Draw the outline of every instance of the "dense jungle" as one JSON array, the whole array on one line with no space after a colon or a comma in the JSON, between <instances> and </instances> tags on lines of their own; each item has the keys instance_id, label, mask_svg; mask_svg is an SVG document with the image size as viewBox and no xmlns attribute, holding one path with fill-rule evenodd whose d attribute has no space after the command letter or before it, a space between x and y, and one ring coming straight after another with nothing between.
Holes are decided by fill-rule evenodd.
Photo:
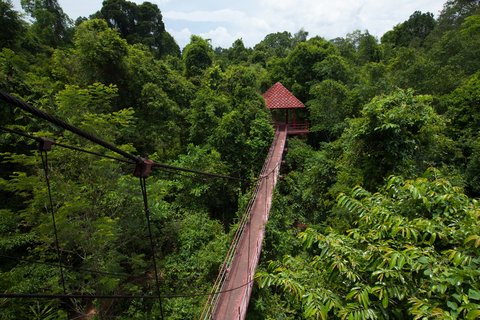
<instances>
[{"instance_id":1,"label":"dense jungle","mask_svg":"<svg viewBox=\"0 0 480 320\"><path fill-rule=\"evenodd\" d=\"M100 10L73 22L55 0L22 0L23 14L15 10L10 0L0 0L0 90L19 98L37 108L101 138L128 152L171 166L238 178L233 179L169 170L153 170L142 190L131 164L117 161L109 150L0 100L0 293L31 294L76 294L79 298L0 297L0 319L198 319L214 281L272 142L274 130L261 93L279 81L307 106L301 117L309 123L310 131L306 137L290 137L270 216L247 319L480 319L480 29L480 0L448 0L439 14L416 11L378 39L366 30L353 30L342 38L326 39L302 29L295 33L280 30L267 36L250 49L239 38L228 48L213 48L210 41L194 35L182 50L164 26L160 7L149 2L138 4L124 0L105 0ZM39 152L36 137L45 137L59 143L47 152ZM145 223L143 191L148 194L151 229ZM122 299L103 299L111 295L127 297ZM158 288L164 298L155 300Z\"/></svg>"}]
</instances>

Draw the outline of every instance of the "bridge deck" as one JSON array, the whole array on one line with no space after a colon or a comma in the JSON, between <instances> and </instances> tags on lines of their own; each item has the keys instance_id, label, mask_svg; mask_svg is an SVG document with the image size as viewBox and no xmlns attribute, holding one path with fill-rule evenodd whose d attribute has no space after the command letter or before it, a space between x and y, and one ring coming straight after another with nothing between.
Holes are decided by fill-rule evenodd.
<instances>
[{"instance_id":1,"label":"bridge deck","mask_svg":"<svg viewBox=\"0 0 480 320\"><path fill-rule=\"evenodd\" d=\"M250 220L247 224L242 234L230 268L227 274L221 291L224 292L219 295L213 314L213 319L244 319L246 314L253 284L253 279L258 262L265 231L265 227L271 205L273 192L277 179L285 145L287 134L286 126L277 127L277 130L274 141L272 143L271 151L262 171L260 184L251 210ZM241 287L247 283L248 285Z\"/></svg>"}]
</instances>

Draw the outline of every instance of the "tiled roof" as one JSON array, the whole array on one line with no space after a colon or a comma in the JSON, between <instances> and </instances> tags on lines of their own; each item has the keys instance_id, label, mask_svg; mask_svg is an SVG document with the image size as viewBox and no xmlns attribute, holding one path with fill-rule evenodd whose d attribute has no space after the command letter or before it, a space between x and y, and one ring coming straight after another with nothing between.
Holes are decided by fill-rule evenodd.
<instances>
[{"instance_id":1,"label":"tiled roof","mask_svg":"<svg viewBox=\"0 0 480 320\"><path fill-rule=\"evenodd\" d=\"M272 109L305 108L304 104L299 100L287 89L279 82L277 82L262 95L265 101L267 108Z\"/></svg>"}]
</instances>

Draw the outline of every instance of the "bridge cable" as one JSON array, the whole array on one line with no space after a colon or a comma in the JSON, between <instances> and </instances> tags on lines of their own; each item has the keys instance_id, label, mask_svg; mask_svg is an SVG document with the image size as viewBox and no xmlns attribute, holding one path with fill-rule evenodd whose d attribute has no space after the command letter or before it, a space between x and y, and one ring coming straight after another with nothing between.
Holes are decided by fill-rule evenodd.
<instances>
[{"instance_id":1,"label":"bridge cable","mask_svg":"<svg viewBox=\"0 0 480 320\"><path fill-rule=\"evenodd\" d=\"M66 294L66 290L64 274L62 264L63 266L61 254L59 246L58 233L55 216L55 211L53 205L49 173L48 155L48 151L52 145L49 146L48 141L44 141L44 143L39 143L39 150L42 162L46 183L47 186L50 210L47 209L51 214L55 240L55 245L57 256L60 266L59 268L61 277L61 282L64 294Z\"/></svg>"},{"instance_id":2,"label":"bridge cable","mask_svg":"<svg viewBox=\"0 0 480 320\"><path fill-rule=\"evenodd\" d=\"M195 170L155 163L152 168L159 169L165 172L177 175L181 175L195 179L205 182L207 178L225 178L225 179L246 181L246 179L243 179L229 176ZM65 144L54 141L52 141L54 145L64 148L101 157L118 161L131 164L137 163L129 160L111 156L88 150L78 147ZM21 136L40 142L43 138L35 136L26 132L1 126L0 125L0 130ZM208 176L204 178L198 178L192 175L188 175L188 173L192 173L197 175Z\"/></svg>"},{"instance_id":3,"label":"bridge cable","mask_svg":"<svg viewBox=\"0 0 480 320\"><path fill-rule=\"evenodd\" d=\"M149 237L152 256L154 270L156 287L157 295L159 300L160 312L162 320L164 319L162 301L162 296L161 296L159 280L157 266L156 262L155 249L151 228L150 213L147 196L146 183L146 176L140 176L140 182L142 193L145 214L146 218Z\"/></svg>"},{"instance_id":4,"label":"bridge cable","mask_svg":"<svg viewBox=\"0 0 480 320\"><path fill-rule=\"evenodd\" d=\"M32 106L29 104L13 96L2 91L0 91L0 99L1 99L8 103L18 107L25 111L60 127L106 148L120 155L137 163L142 161L142 158L129 153L117 147L110 143L103 140L98 137L72 125L41 110ZM155 163L154 168L168 169L193 173L212 177L228 179L234 180L245 181L245 179L220 174L204 172L202 171L173 166L159 163Z\"/></svg>"},{"instance_id":5,"label":"bridge cable","mask_svg":"<svg viewBox=\"0 0 480 320\"><path fill-rule=\"evenodd\" d=\"M213 178L219 178L231 180L244 181L249 181L246 179L240 178L221 174L206 172L198 170L193 169L189 169L165 164L158 163L154 163L152 167L154 169L161 169L175 171L179 171L201 175Z\"/></svg>"},{"instance_id":6,"label":"bridge cable","mask_svg":"<svg viewBox=\"0 0 480 320\"><path fill-rule=\"evenodd\" d=\"M66 299L73 298L82 299L86 298L103 299L111 299L115 300L126 299L158 299L158 296L146 295L110 295L76 294L38 294L26 293L28 294L20 293L0 293L0 298L4 298L33 299ZM161 296L164 298L193 298L203 296L208 296L212 294L217 295L222 293L226 293L241 289L242 288L251 284L255 280L251 280L237 287L226 290L214 292L213 293L209 292L185 294L168 294Z\"/></svg>"},{"instance_id":7,"label":"bridge cable","mask_svg":"<svg viewBox=\"0 0 480 320\"><path fill-rule=\"evenodd\" d=\"M81 152L109 159L115 160L121 162L132 164L136 164L133 161L116 157L111 156L88 150L82 148L61 143L54 141L52 141L53 145L55 145L63 148ZM25 137L36 141L39 142L43 139L42 138L34 136L25 132L0 126L0 130Z\"/></svg>"},{"instance_id":8,"label":"bridge cable","mask_svg":"<svg viewBox=\"0 0 480 320\"><path fill-rule=\"evenodd\" d=\"M0 99L20 108L25 111L60 127L93 142L102 146L118 154L123 156L128 159L138 162L140 157L131 154L101 139L96 136L76 127L69 124L68 123L32 106L25 102L9 94L0 91Z\"/></svg>"},{"instance_id":9,"label":"bridge cable","mask_svg":"<svg viewBox=\"0 0 480 320\"><path fill-rule=\"evenodd\" d=\"M63 267L63 269L67 269L78 272L82 273L89 273L102 275L106 275L122 277L127 277L131 274L123 273L109 272L83 268L76 268L63 264L64 265L59 264L40 261L29 259L27 259L0 254L0 258L3 258L11 260L33 264L43 265L47 266L58 267L58 268Z\"/></svg>"}]
</instances>

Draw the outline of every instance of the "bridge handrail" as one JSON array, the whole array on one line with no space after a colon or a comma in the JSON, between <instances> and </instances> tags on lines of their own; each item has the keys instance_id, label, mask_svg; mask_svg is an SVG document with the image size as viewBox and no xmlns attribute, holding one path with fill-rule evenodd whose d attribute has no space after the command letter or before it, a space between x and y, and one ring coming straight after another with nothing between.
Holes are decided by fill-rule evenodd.
<instances>
[{"instance_id":1,"label":"bridge handrail","mask_svg":"<svg viewBox=\"0 0 480 320\"><path fill-rule=\"evenodd\" d=\"M249 281L247 287L243 296L241 300L242 302L238 310L238 319L244 319L248 308L249 299L247 298L251 296L251 292L253 285L252 279L250 279L252 271L256 271L255 270L260 258L260 254L262 246L261 245L263 241L263 237L257 239L255 250L254 259L250 259L250 265L248 265L248 275ZM279 172L280 167L280 163L278 163L271 172L265 176L268 180L269 175L273 172L273 186L275 186L277 181L277 177ZM266 210L268 213L270 208L266 208Z\"/></svg>"},{"instance_id":2,"label":"bridge handrail","mask_svg":"<svg viewBox=\"0 0 480 320\"><path fill-rule=\"evenodd\" d=\"M248 204L240 221L231 243L228 250L224 261L202 312L200 319L211 319L213 310L215 310L219 296L225 282L227 274L232 262L239 242L248 220L250 220L251 210L256 199L261 185L262 180L269 176L264 173L267 169L267 166L273 154L278 136L279 136L279 129L277 128L270 148L260 174L260 179L257 180L256 186L253 194ZM245 285L250 286L247 282Z\"/></svg>"}]
</instances>

